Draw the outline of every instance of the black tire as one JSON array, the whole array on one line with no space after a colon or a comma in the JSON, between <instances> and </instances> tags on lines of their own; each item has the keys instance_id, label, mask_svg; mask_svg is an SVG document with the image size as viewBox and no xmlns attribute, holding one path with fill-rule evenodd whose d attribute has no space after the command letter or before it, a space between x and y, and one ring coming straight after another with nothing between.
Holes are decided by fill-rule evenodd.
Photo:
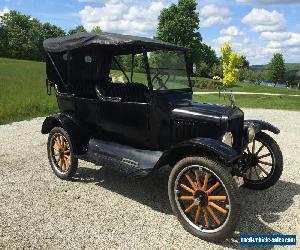
<instances>
[{"instance_id":1,"label":"black tire","mask_svg":"<svg viewBox=\"0 0 300 250\"><path fill-rule=\"evenodd\" d=\"M273 138L267 134L263 132L259 132L255 137L254 141L255 140L259 142L265 146L271 154L272 162L273 165L268 175L260 181L256 180L255 181L250 179L244 178L245 184L244 182L244 186L250 189L259 190L263 190L268 188L272 186L278 181L281 176L283 169L283 158L282 153L279 146Z\"/></svg>"},{"instance_id":2,"label":"black tire","mask_svg":"<svg viewBox=\"0 0 300 250\"><path fill-rule=\"evenodd\" d=\"M237 186L226 166L224 166L215 160L205 157L186 157L178 162L173 168L169 177L168 188L168 193L171 206L174 213L185 230L198 237L206 241L221 242L233 234L240 220L240 204L239 191ZM196 166L195 170L190 169L191 173L195 173L197 179L196 171L198 166L202 166L201 172L204 170L214 176L215 175L222 185L221 186L228 196L228 202L229 206L227 211L227 215L218 228L213 230L209 231L207 225L199 225L202 223L196 223L186 215L186 211L183 210L179 200L182 198L181 193L186 191L176 190L175 186L178 185L178 178L180 178L180 174L190 167ZM196 211L200 210L199 215L202 211L203 218L195 219L197 215L195 216L194 221L204 220L205 209L207 214L209 205L205 207L201 200L198 204ZM204 183L202 186L203 190L207 190L212 187L214 182L212 182L204 188ZM209 218L212 222L213 217L209 214ZM219 211L215 210L214 211L220 216ZM219 192L217 188L214 192ZM194 211L196 215L198 213ZM195 193L193 195L195 198Z\"/></svg>"},{"instance_id":3,"label":"black tire","mask_svg":"<svg viewBox=\"0 0 300 250\"><path fill-rule=\"evenodd\" d=\"M47 146L48 156L49 162L53 171L57 177L64 180L68 180L72 178L76 172L78 167L78 159L74 156L73 151L73 147L72 142L69 135L66 130L65 130L61 127L54 127L49 133ZM68 146L69 150L68 157L68 163L66 163L65 160L63 166L66 167L68 166L69 167L64 169L59 165L59 161L55 156L54 150L55 139L57 138L59 137L63 138L64 142Z\"/></svg>"}]
</instances>

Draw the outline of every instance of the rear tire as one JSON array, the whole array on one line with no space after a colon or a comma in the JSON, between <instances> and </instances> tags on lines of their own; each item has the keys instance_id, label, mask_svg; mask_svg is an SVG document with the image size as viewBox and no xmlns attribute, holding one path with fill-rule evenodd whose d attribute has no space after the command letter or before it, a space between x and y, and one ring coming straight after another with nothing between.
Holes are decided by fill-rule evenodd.
<instances>
[{"instance_id":1,"label":"rear tire","mask_svg":"<svg viewBox=\"0 0 300 250\"><path fill-rule=\"evenodd\" d=\"M205 157L186 157L177 163L171 172L168 184L168 193L171 206L174 213L185 230L198 237L204 240L215 242L222 242L233 234L240 219L240 205L239 190L230 173L225 167L215 160Z\"/></svg>"},{"instance_id":2,"label":"rear tire","mask_svg":"<svg viewBox=\"0 0 300 250\"><path fill-rule=\"evenodd\" d=\"M53 171L57 177L64 180L68 180L72 178L76 172L78 167L78 159L74 156L73 151L73 146L69 135L66 130L60 127L54 127L50 132L48 138L48 142L47 146L48 156L49 162Z\"/></svg>"}]
</instances>

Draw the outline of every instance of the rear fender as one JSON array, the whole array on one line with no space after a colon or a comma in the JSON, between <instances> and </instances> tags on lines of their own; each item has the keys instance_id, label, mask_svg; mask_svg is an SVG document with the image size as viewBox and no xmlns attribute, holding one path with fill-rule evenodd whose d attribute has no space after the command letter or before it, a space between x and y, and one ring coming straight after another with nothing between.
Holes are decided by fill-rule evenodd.
<instances>
[{"instance_id":1,"label":"rear fender","mask_svg":"<svg viewBox=\"0 0 300 250\"><path fill-rule=\"evenodd\" d=\"M173 165L181 159L187 156L196 155L210 155L217 158L225 164L230 164L239 158L240 158L240 154L231 147L217 140L208 138L194 138L194 139L182 142L173 146L163 153L163 154L156 165L158 167L168 164Z\"/></svg>"},{"instance_id":2,"label":"rear fender","mask_svg":"<svg viewBox=\"0 0 300 250\"><path fill-rule=\"evenodd\" d=\"M42 134L47 134L55 127L61 127L65 130L66 130L70 137L74 152L75 155L84 154L87 150L87 145L89 138L88 134L84 130L79 124L76 119L76 118L66 114L65 114L58 113L51 116L46 117L46 118L43 123L41 131Z\"/></svg>"}]
</instances>

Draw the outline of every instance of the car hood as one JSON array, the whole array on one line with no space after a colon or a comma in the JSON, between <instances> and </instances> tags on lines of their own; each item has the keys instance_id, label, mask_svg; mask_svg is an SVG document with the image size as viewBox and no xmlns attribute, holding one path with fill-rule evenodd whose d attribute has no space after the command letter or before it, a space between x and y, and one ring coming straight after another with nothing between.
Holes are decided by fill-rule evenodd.
<instances>
[{"instance_id":1,"label":"car hood","mask_svg":"<svg viewBox=\"0 0 300 250\"><path fill-rule=\"evenodd\" d=\"M215 120L220 120L221 118L225 118L225 119L230 117L236 113L238 113L243 112L236 107L232 107L223 105L209 104L190 104L192 105L184 106L179 106L175 107L172 111L172 116L178 118L182 118L210 120L217 121Z\"/></svg>"}]
</instances>

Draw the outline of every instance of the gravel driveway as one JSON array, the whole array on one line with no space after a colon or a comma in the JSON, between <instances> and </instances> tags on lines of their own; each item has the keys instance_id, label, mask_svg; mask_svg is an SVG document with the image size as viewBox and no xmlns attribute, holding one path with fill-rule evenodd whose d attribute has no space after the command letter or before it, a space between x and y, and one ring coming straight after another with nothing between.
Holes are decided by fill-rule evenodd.
<instances>
[{"instance_id":1,"label":"gravel driveway","mask_svg":"<svg viewBox=\"0 0 300 250\"><path fill-rule=\"evenodd\" d=\"M300 236L300 112L295 112L268 110L245 110L246 118L264 119L273 123L281 129L281 134L275 137L282 149L284 157L284 170L282 178L275 186L265 191L252 191L242 188L243 206L244 213L237 231L233 238L222 244L214 244L203 241L185 232L172 214L167 195L167 178L170 170L166 168L159 171L150 178L143 180L136 180L114 170L84 162L79 163L80 167L74 181L63 181L55 177L50 168L46 153L46 146L47 136L40 134L42 118L0 126L0 249L7 248L80 249L84 248L113 249L201 249L245 248L239 246L239 234L297 234L299 243Z\"/></svg>"}]
</instances>

